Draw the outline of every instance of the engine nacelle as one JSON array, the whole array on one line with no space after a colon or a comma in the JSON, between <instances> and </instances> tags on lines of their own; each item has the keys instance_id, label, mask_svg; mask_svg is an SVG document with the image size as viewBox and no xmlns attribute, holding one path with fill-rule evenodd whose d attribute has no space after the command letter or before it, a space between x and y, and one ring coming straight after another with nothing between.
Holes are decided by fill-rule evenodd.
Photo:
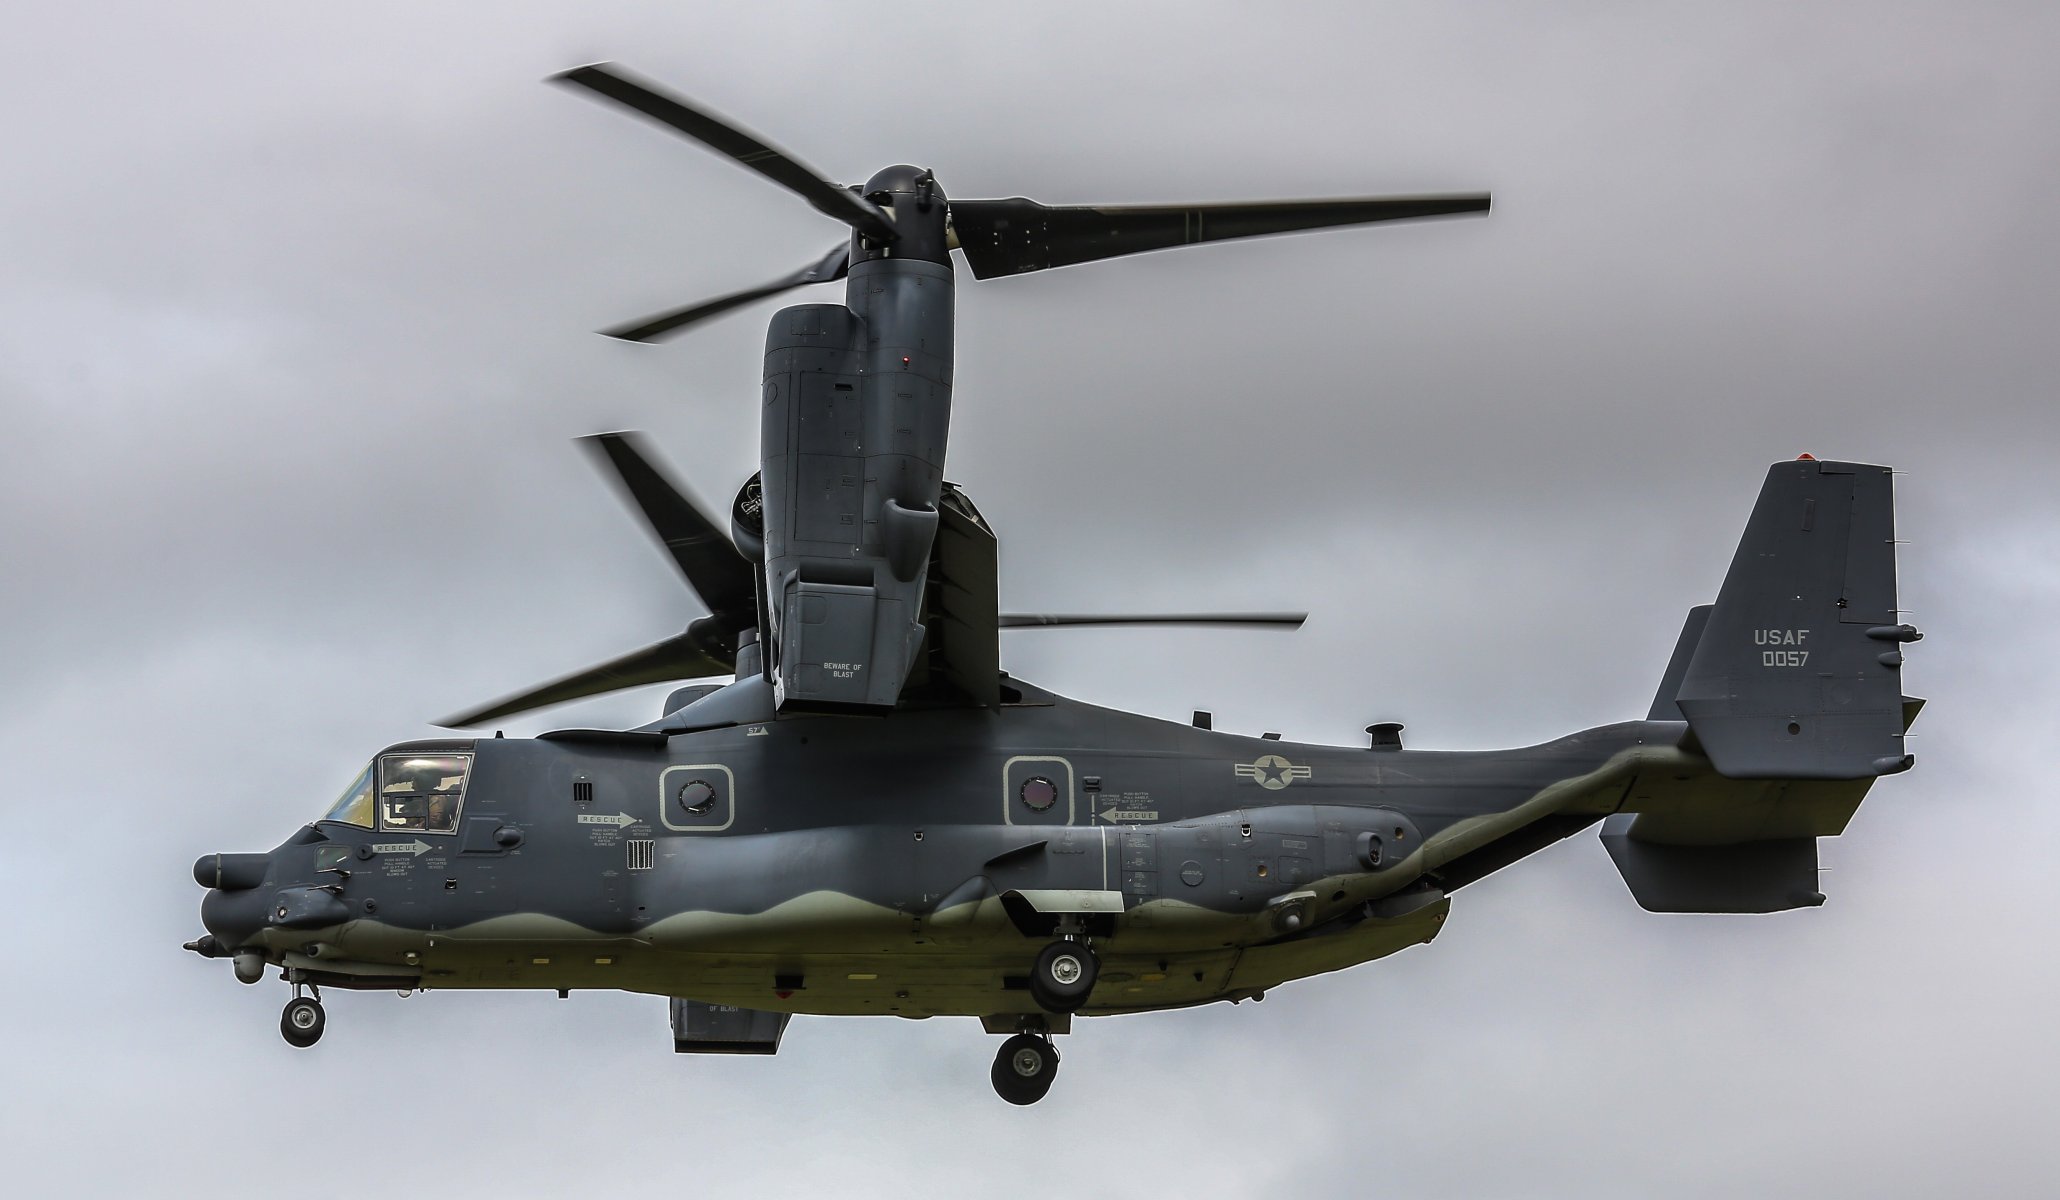
<instances>
[{"instance_id":1,"label":"engine nacelle","mask_svg":"<svg viewBox=\"0 0 2060 1200\"><path fill-rule=\"evenodd\" d=\"M870 335L867 317L842 305L799 305L777 313L768 330L762 421L762 468L756 531L748 528L748 486L732 515L740 547L756 539L762 546L776 703L782 709L886 709L894 706L923 639L922 596L935 532L949 409L950 359L926 349L949 346L952 294L950 267L887 258L854 267L851 293L892 312L882 325L910 344L889 346Z\"/></svg>"}]
</instances>

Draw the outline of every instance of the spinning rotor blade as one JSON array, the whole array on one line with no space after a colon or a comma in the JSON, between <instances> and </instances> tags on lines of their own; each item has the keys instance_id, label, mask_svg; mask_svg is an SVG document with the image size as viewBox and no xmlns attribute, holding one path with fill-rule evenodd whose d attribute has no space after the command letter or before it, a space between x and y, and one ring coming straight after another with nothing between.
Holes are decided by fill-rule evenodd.
<instances>
[{"instance_id":1,"label":"spinning rotor blade","mask_svg":"<svg viewBox=\"0 0 2060 1200\"><path fill-rule=\"evenodd\" d=\"M1202 627L1265 627L1297 629L1306 621L1308 613L1221 613L1207 614L1002 614L997 621L1003 629L1078 626L1179 625Z\"/></svg>"},{"instance_id":2,"label":"spinning rotor blade","mask_svg":"<svg viewBox=\"0 0 2060 1200\"><path fill-rule=\"evenodd\" d=\"M849 269L850 247L847 240L811 265L766 284L601 331L605 336L635 342L652 342L697 322L712 318L765 297L808 284L833 281L845 277Z\"/></svg>"},{"instance_id":3,"label":"spinning rotor blade","mask_svg":"<svg viewBox=\"0 0 2060 1200\"><path fill-rule=\"evenodd\" d=\"M607 461L624 491L673 560L688 586L730 633L729 644L733 647L735 634L756 622L754 568L735 548L726 534L652 464L640 447L640 437L630 433L610 433L579 439Z\"/></svg>"},{"instance_id":4,"label":"spinning rotor blade","mask_svg":"<svg viewBox=\"0 0 2060 1200\"><path fill-rule=\"evenodd\" d=\"M951 201L950 210L954 232L975 277L983 279L1081 263L1178 246L1375 222L1487 212L1491 202L1487 193L1400 197L1151 206L1048 206L1026 199Z\"/></svg>"},{"instance_id":5,"label":"spinning rotor blade","mask_svg":"<svg viewBox=\"0 0 2060 1200\"><path fill-rule=\"evenodd\" d=\"M655 467L640 447L637 435L619 432L580 439L611 467L622 489L672 559L689 588L710 609L710 615L695 620L684 632L626 655L438 722L445 727L463 727L534 709L635 686L732 674L740 632L756 624L755 569L734 547L725 533Z\"/></svg>"},{"instance_id":6,"label":"spinning rotor blade","mask_svg":"<svg viewBox=\"0 0 2060 1200\"><path fill-rule=\"evenodd\" d=\"M538 708L641 685L731 674L734 664L720 661L696 648L705 638L691 627L688 631L612 660L472 710L444 718L435 724L449 728L467 727Z\"/></svg>"},{"instance_id":7,"label":"spinning rotor blade","mask_svg":"<svg viewBox=\"0 0 2060 1200\"><path fill-rule=\"evenodd\" d=\"M603 63L575 68L551 77L555 81L587 89L689 137L801 196L815 209L881 242L892 243L897 235L891 223L879 208L847 189L825 179L793 157L709 113L697 109L613 64Z\"/></svg>"}]
</instances>

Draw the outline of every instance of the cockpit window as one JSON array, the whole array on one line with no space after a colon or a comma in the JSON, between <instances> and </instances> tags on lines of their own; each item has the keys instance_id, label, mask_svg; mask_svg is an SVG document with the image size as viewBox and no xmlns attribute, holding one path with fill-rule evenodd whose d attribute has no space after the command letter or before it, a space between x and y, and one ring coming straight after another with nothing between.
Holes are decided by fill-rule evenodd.
<instances>
[{"instance_id":1,"label":"cockpit window","mask_svg":"<svg viewBox=\"0 0 2060 1200\"><path fill-rule=\"evenodd\" d=\"M368 764L321 820L353 825L370 829L373 824L373 786L374 766Z\"/></svg>"},{"instance_id":2,"label":"cockpit window","mask_svg":"<svg viewBox=\"0 0 2060 1200\"><path fill-rule=\"evenodd\" d=\"M440 833L454 833L471 762L470 754L399 754L382 757L378 765L378 808L380 829Z\"/></svg>"}]
</instances>

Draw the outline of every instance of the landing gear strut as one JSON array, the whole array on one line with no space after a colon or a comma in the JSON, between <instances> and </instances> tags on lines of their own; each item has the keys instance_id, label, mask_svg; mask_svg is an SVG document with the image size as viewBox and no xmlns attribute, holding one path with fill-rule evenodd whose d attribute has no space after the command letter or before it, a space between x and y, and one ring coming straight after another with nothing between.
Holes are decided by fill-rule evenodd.
<instances>
[{"instance_id":1,"label":"landing gear strut","mask_svg":"<svg viewBox=\"0 0 2060 1200\"><path fill-rule=\"evenodd\" d=\"M1098 959L1083 939L1067 938L1049 944L1038 954L1027 984L1032 998L1045 1012L1062 1014L1075 1012L1085 1004L1094 987L1098 974Z\"/></svg>"},{"instance_id":2,"label":"landing gear strut","mask_svg":"<svg viewBox=\"0 0 2060 1200\"><path fill-rule=\"evenodd\" d=\"M310 997L299 995L301 985L295 984L295 996L285 1007L282 1013L280 1025L281 1034L288 1043L296 1047L305 1048L314 1045L321 1037L326 1025L326 1015L317 991Z\"/></svg>"},{"instance_id":3,"label":"landing gear strut","mask_svg":"<svg viewBox=\"0 0 2060 1200\"><path fill-rule=\"evenodd\" d=\"M1059 1062L1058 1052L1046 1035L1026 1032L1014 1035L1004 1042L998 1053L991 1072L992 1084L1000 1098L1014 1105L1030 1105L1043 1098L1052 1085Z\"/></svg>"}]
</instances>

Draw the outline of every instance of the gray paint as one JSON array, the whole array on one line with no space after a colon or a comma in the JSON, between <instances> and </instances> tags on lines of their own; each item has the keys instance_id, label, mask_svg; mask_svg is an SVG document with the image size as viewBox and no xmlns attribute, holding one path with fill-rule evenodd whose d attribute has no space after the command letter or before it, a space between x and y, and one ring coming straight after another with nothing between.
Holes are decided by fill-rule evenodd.
<instances>
[{"instance_id":1,"label":"gray paint","mask_svg":"<svg viewBox=\"0 0 2060 1200\"><path fill-rule=\"evenodd\" d=\"M134 963L131 983L77 984L75 924L19 921L5 975L15 1024L11 1181L83 1195L216 1191L219 1160L190 1152L227 1126L266 1127L280 1089L319 1080L324 1110L376 1113L401 1062L449 1068L444 1187L454 1195L586 1187L598 1150L633 1130L692 1140L699 1187L747 1192L764 1164L741 1149L781 1125L783 1177L804 1191L1029 1193L1049 1141L1123 1136L1180 1153L1110 1156L1106 1186L1193 1191L1356 1187L1364 1116L1348 1103L1276 1126L1281 1156L1228 1136L1263 1106L1233 1080L1326 1081L1357 1061L1412 1095L1386 1112L1392 1188L1497 1195L2035 1193L2055 1167L2038 1119L2056 1055L2042 1029L2056 910L2036 853L2057 820L2040 765L2052 695L2050 424L2051 137L2053 12L2042 6L1694 10L1315 8L1289 26L1200 2L1180 13L1102 10L1097 33L959 8L888 24L839 9L422 10L357 19L204 5L123 12L115 35L101 6L19 13L20 59L7 176L5 505L10 623L0 755L11 763L91 762L77 786L12 788L10 813L104 812L91 849L17 836L0 853L10 894L54 906L81 888L138 918L105 930L94 964ZM568 61L628 53L842 170L930 155L962 186L1066 200L1218 195L1494 181L1497 218L1336 250L1287 241L1002 282L966 302L953 463L1008 541L1004 598L1013 609L1310 607L1294 638L1147 631L1009 635L1005 665L1065 694L1178 719L1209 707L1221 728L1348 744L1389 716L1421 747L1515 745L1644 710L1683 611L1712 596L1761 465L1804 449L1897 463L1906 603L1929 635L1907 670L1935 704L1909 741L1923 760L1823 850L1830 904L1773 920L1653 919L1633 906L1588 834L1453 897L1466 916L1436 946L1244 1004L1081 1026L1059 1097L1026 1115L992 1102L978 1074L992 1045L931 1022L797 1021L779 1059L735 1063L668 1055L662 1002L598 992L336 997L326 1043L300 1059L268 1032L280 998L171 948L195 931L186 862L197 849L260 847L319 808L369 750L465 703L678 630L671 576L564 446L572 432L647 427L716 501L753 463L759 320L743 314L662 351L626 350L586 330L812 257L831 227L716 161L650 151L651 134L530 82ZM832 105L764 64L816 69L888 48L918 56L948 103L910 129L873 94ZM364 577L398 521L426 522L449 549L452 577L399 603ZM552 714L555 724L631 725L656 714L662 686ZM1925 899L1940 864L1984 863L1979 907ZM395 451L430 444L463 486L425 487ZM1108 441L1076 451L1056 483L1052 431L1096 427ZM1630 1111L1622 1153L1592 1154L1597 1113ZM204 1078L210 1097L167 1104L174 1081ZM848 1099L893 1091L898 1124ZM731 238L695 219L715 206L737 222ZM1300 441L1287 470L1262 436Z\"/></svg>"},{"instance_id":2,"label":"gray paint","mask_svg":"<svg viewBox=\"0 0 2060 1200\"><path fill-rule=\"evenodd\" d=\"M920 616L949 422L952 367L952 272L948 262L865 256L852 266L845 305L796 305L771 319L766 346L762 440L767 595L771 597L776 691L781 708L852 707L890 709L899 697L923 634ZM898 189L904 225L926 217L942 228L941 193L932 213L917 212L911 168L897 168L877 176L867 190Z\"/></svg>"},{"instance_id":3,"label":"gray paint","mask_svg":"<svg viewBox=\"0 0 2060 1200\"><path fill-rule=\"evenodd\" d=\"M1603 821L1600 839L1635 897L1645 910L1666 913L1700 912L1765 913L1821 905L1826 897L1818 890L1819 864L1814 838L1773 839L1734 845L1673 846L1640 841L1635 837L1636 815L1616 814Z\"/></svg>"},{"instance_id":4,"label":"gray paint","mask_svg":"<svg viewBox=\"0 0 2060 1200\"><path fill-rule=\"evenodd\" d=\"M1773 467L1675 697L1703 749L1724 774L1737 778L1862 778L1908 768L1902 733L1901 646L1921 636L1897 618L1891 472L1886 468L1834 462L1798 461Z\"/></svg>"},{"instance_id":5,"label":"gray paint","mask_svg":"<svg viewBox=\"0 0 2060 1200\"><path fill-rule=\"evenodd\" d=\"M1892 545L1866 543L1889 567L1843 594L1822 592L1826 576L1856 569L1848 525L1772 554L1768 530L1824 509L1815 492L1864 475L1884 480L1872 503L1888 504L1885 469L1809 461L1773 467L1715 607L1667 671L1689 696L1716 662L1733 663L1733 692L1777 712L1787 731L1687 702L1688 721L1651 720L1598 727L1526 749L1488 752L1346 749L1240 736L1093 706L1004 679L1000 705L910 706L883 718L780 712L767 679L751 674L638 729L409 743L382 752L374 784L386 795L389 761L439 754L467 756L461 808L445 831L380 828L323 820L259 860L214 854L195 863L209 938L191 947L212 958L261 949L297 988L616 988L674 997L675 1043L770 1054L779 1044L771 1014L977 1016L990 1028L1042 1030L1073 1008L1022 984L1041 944L1066 936L1107 972L1078 1010L1090 1016L1258 998L1271 986L1385 956L1437 935L1453 891L1605 816L1603 840L1639 903L1652 911L1763 912L1820 904L1814 837L1840 833L1876 775L1851 767L1847 740L1801 738L1801 727L1841 715L1851 686L1836 674L1854 645L1817 633L1833 661L1810 673L1806 655L1784 649L1737 667L1793 614L1865 609L1850 633L1861 642L1893 601ZM1704 748L1716 731L1731 753L1757 765L1771 740L1786 770L1729 770ZM690 1018L712 1005L732 1014L698 1035Z\"/></svg>"},{"instance_id":6,"label":"gray paint","mask_svg":"<svg viewBox=\"0 0 2060 1200\"><path fill-rule=\"evenodd\" d=\"M689 136L852 224L846 305L795 305L770 320L758 474L733 505L734 544L623 435L597 441L692 590L714 609L678 638L455 719L464 724L630 684L706 676L726 646L740 679L634 730L563 729L520 743L435 743L389 748L329 816L272 852L257 887L216 853L195 863L208 933L186 949L248 969L258 949L294 988L280 1031L300 1049L321 1037L324 1009L303 988L601 986L673 996L677 1041L688 1041L681 1000L750 1012L975 1016L1018 1031L999 1050L990 1079L1012 1105L1042 1100L1057 1071L1049 1018L1262 998L1269 986L1375 959L1436 935L1450 886L1464 886L1610 813L1606 835L1622 875L1647 908L1761 911L1804 903L1796 871L1815 876L1813 837L1841 832L1874 776L1908 770L1900 651L1866 652L1920 638L1897 614L1888 468L1801 458L1772 468L1715 604L1690 620L1662 682L1684 719L1595 728L1528 751L1432 756L1401 751L1397 722L1368 727L1381 754L1348 761L1307 745L1227 763L1209 712L1173 732L1005 680L985 680L999 616L991 531L960 492L941 508L953 337L951 248L985 278L1216 240L1488 210L1485 194L1189 205L1048 207L1026 200L949 202L928 169L887 167L853 195L735 124L609 65L559 75ZM741 303L739 293L630 328L629 338L678 328ZM1306 780L1307 809L1232 790L1234 780L1274 793ZM975 796L999 772L1000 814L981 820ZM754 295L821 277L834 257ZM1161 891L1160 852L1182 865ZM344 865L380 859L376 879ZM551 816L552 787L573 806ZM749 593L757 625L738 626Z\"/></svg>"}]
</instances>

